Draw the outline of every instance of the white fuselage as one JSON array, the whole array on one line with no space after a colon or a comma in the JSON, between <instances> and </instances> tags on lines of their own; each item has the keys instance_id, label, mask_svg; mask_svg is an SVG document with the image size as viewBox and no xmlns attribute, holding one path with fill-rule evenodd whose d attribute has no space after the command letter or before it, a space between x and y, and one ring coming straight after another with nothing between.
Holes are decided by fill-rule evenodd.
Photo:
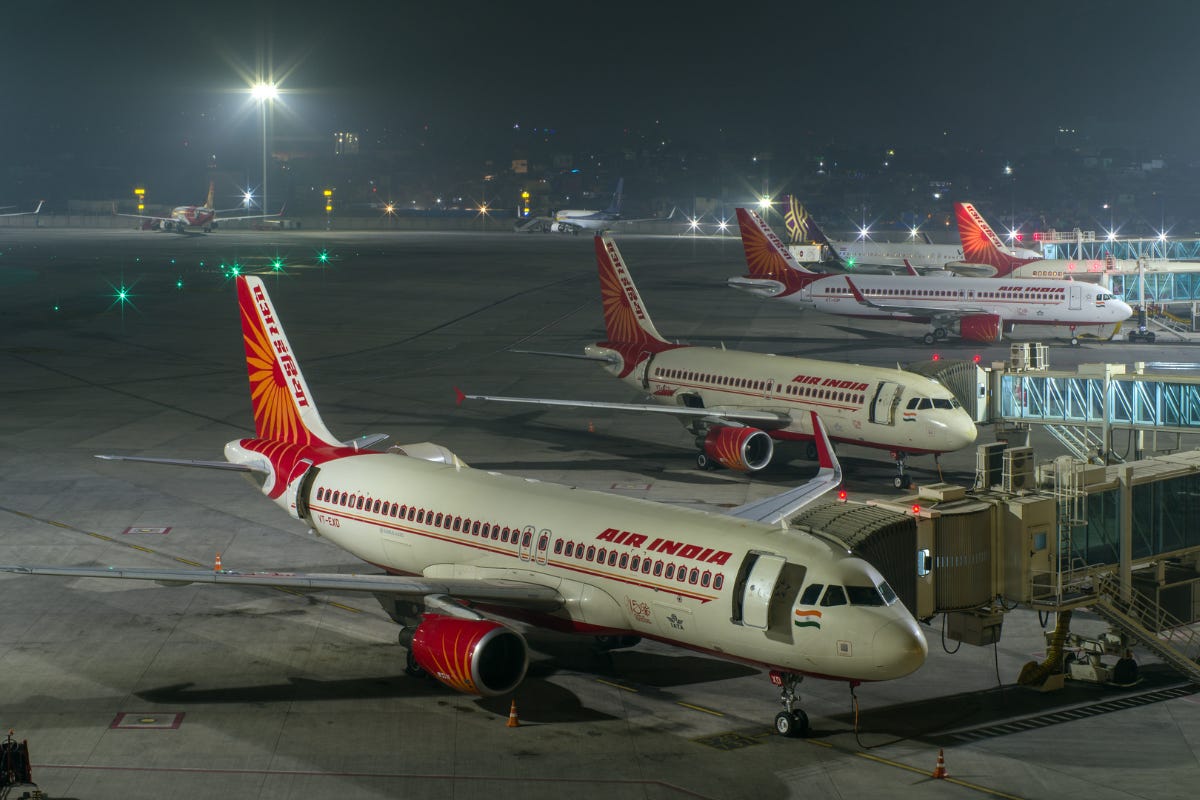
<instances>
[{"instance_id":1,"label":"white fuselage","mask_svg":"<svg viewBox=\"0 0 1200 800\"><path fill-rule=\"evenodd\" d=\"M566 600L565 606L539 622L582 632L641 635L767 667L842 679L883 680L907 674L923 663L926 643L914 620L873 567L838 547L804 533L713 514L427 461L393 453L370 453L324 462L310 485L306 508L298 512L292 491L276 501L292 514L306 517L315 532L360 558L394 573L440 578L510 579L555 587ZM783 565L774 592L759 598L746 579L749 558ZM802 589L814 584L849 587L865 602L830 605L802 602ZM239 442L227 445L227 458L239 459Z\"/></svg>"},{"instance_id":2,"label":"white fuselage","mask_svg":"<svg viewBox=\"0 0 1200 800\"><path fill-rule=\"evenodd\" d=\"M1137 259L1040 259L1013 268L1009 276L1015 278L1070 279L1104 284L1109 274L1138 275L1139 263ZM1141 268L1148 272L1200 272L1200 261L1177 261L1162 259L1143 259Z\"/></svg>"},{"instance_id":3,"label":"white fuselage","mask_svg":"<svg viewBox=\"0 0 1200 800\"><path fill-rule=\"evenodd\" d=\"M854 242L836 241L831 243L843 261L857 265L869 264L903 269L906 259L914 268L929 269L945 269L949 264L964 263L963 247L949 244L901 243L888 243L863 240ZM1005 248L1005 252L1017 258L1037 258L1040 254L1032 250Z\"/></svg>"},{"instance_id":4,"label":"white fuselage","mask_svg":"<svg viewBox=\"0 0 1200 800\"><path fill-rule=\"evenodd\" d=\"M777 440L812 440L809 410L818 412L832 440L907 453L938 453L958 450L974 442L977 432L973 421L945 387L929 378L901 370L700 347L683 347L660 352L643 362L622 380L650 393L659 403L722 409L751 408L785 413L793 420L788 426L766 432ZM612 351L594 345L587 352L601 355ZM619 368L607 368L618 375Z\"/></svg>"},{"instance_id":5,"label":"white fuselage","mask_svg":"<svg viewBox=\"0 0 1200 800\"><path fill-rule=\"evenodd\" d=\"M1058 280L1028 280L1010 281L988 278L857 275L850 280L867 301L883 308L863 304L855 297L845 276L820 278L791 294L780 295L778 299L834 315L919 322L931 322L967 313L996 315L1005 323L1044 326L1062 326L1065 330L1082 329L1102 338L1110 338L1119 324L1131 316L1132 310L1126 303L1095 284ZM772 296L765 289L762 294Z\"/></svg>"}]
</instances>

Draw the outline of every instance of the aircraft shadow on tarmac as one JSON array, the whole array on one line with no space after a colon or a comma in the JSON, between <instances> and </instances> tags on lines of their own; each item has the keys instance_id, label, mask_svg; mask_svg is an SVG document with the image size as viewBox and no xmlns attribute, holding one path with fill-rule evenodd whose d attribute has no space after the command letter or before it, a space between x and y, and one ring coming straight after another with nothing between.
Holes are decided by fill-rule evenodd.
<instances>
[{"instance_id":1,"label":"aircraft shadow on tarmac","mask_svg":"<svg viewBox=\"0 0 1200 800\"><path fill-rule=\"evenodd\" d=\"M859 718L859 731L867 745L881 744L872 740L872 735L921 741L944 747L987 739L1080 720L1085 717L1125 710L1134 705L1145 705L1200 691L1198 686L1182 686L1178 674L1164 665L1154 664L1140 669L1141 681L1133 688L1120 689L1068 681L1062 690L1046 693L1013 684L893 705L863 712ZM853 711L829 717L847 725L854 725Z\"/></svg>"}]
</instances>

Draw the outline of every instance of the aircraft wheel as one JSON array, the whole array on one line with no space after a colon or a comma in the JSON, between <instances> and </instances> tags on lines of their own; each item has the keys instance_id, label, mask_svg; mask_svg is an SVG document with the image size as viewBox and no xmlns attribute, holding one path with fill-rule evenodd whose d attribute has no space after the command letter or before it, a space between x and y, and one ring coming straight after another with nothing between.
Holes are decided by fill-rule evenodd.
<instances>
[{"instance_id":1,"label":"aircraft wheel","mask_svg":"<svg viewBox=\"0 0 1200 800\"><path fill-rule=\"evenodd\" d=\"M781 711L775 716L775 729L779 735L790 738L797 738L807 735L809 726L807 714L801 710L794 712Z\"/></svg>"},{"instance_id":2,"label":"aircraft wheel","mask_svg":"<svg viewBox=\"0 0 1200 800\"><path fill-rule=\"evenodd\" d=\"M948 338L948 332L945 328L939 327L934 330L933 333L935 340L943 340Z\"/></svg>"},{"instance_id":3,"label":"aircraft wheel","mask_svg":"<svg viewBox=\"0 0 1200 800\"><path fill-rule=\"evenodd\" d=\"M1072 336L1070 340L1070 345L1073 347L1079 347L1079 341L1078 337Z\"/></svg>"},{"instance_id":4,"label":"aircraft wheel","mask_svg":"<svg viewBox=\"0 0 1200 800\"><path fill-rule=\"evenodd\" d=\"M697 468L704 470L708 470L712 469L712 464L711 460L705 452L701 452L697 454L696 463Z\"/></svg>"},{"instance_id":5,"label":"aircraft wheel","mask_svg":"<svg viewBox=\"0 0 1200 800\"><path fill-rule=\"evenodd\" d=\"M906 480L904 476L899 476L899 475L893 478L893 484L896 489L901 489L905 488Z\"/></svg>"},{"instance_id":6,"label":"aircraft wheel","mask_svg":"<svg viewBox=\"0 0 1200 800\"><path fill-rule=\"evenodd\" d=\"M935 343L935 337L933 333L928 333L924 335L922 340L925 345L931 345Z\"/></svg>"},{"instance_id":7,"label":"aircraft wheel","mask_svg":"<svg viewBox=\"0 0 1200 800\"><path fill-rule=\"evenodd\" d=\"M809 442L806 446L805 455L808 460L817 460L819 456L818 449L815 442Z\"/></svg>"},{"instance_id":8,"label":"aircraft wheel","mask_svg":"<svg viewBox=\"0 0 1200 800\"><path fill-rule=\"evenodd\" d=\"M1148 343L1155 343L1155 333L1151 332L1147 332L1143 337L1144 341Z\"/></svg>"}]
</instances>

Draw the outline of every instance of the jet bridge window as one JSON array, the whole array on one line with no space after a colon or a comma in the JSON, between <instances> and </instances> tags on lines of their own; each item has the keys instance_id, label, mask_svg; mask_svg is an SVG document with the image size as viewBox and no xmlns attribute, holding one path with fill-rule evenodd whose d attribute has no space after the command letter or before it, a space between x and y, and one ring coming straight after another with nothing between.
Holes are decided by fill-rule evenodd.
<instances>
[{"instance_id":1,"label":"jet bridge window","mask_svg":"<svg viewBox=\"0 0 1200 800\"><path fill-rule=\"evenodd\" d=\"M821 607L827 607L845 605L847 601L845 592L840 585L830 585L827 589L821 601Z\"/></svg>"}]
</instances>

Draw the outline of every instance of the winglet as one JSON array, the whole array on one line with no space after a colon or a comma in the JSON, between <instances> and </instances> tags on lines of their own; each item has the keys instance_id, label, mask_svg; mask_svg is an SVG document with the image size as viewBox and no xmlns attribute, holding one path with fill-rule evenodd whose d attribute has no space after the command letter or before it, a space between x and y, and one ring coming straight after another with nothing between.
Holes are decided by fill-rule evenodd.
<instances>
[{"instance_id":1,"label":"winglet","mask_svg":"<svg viewBox=\"0 0 1200 800\"><path fill-rule=\"evenodd\" d=\"M459 388L455 385L454 390L456 398L456 405L461 406L467 397Z\"/></svg>"},{"instance_id":2,"label":"winglet","mask_svg":"<svg viewBox=\"0 0 1200 800\"><path fill-rule=\"evenodd\" d=\"M906 269L908 275L915 277L919 277L919 274L911 264L911 262L907 258L903 258L903 263Z\"/></svg>"},{"instance_id":3,"label":"winglet","mask_svg":"<svg viewBox=\"0 0 1200 800\"><path fill-rule=\"evenodd\" d=\"M861 304L870 305L861 292L855 285L849 276L844 276L847 283L855 300Z\"/></svg>"},{"instance_id":4,"label":"winglet","mask_svg":"<svg viewBox=\"0 0 1200 800\"><path fill-rule=\"evenodd\" d=\"M840 478L840 467L833 452L833 448L823 424L815 410L810 412L815 442L818 452L818 460L820 468L837 470Z\"/></svg>"},{"instance_id":5,"label":"winglet","mask_svg":"<svg viewBox=\"0 0 1200 800\"><path fill-rule=\"evenodd\" d=\"M37 207L33 213L35 215L39 215L42 208L44 204L44 200L40 200Z\"/></svg>"}]
</instances>

